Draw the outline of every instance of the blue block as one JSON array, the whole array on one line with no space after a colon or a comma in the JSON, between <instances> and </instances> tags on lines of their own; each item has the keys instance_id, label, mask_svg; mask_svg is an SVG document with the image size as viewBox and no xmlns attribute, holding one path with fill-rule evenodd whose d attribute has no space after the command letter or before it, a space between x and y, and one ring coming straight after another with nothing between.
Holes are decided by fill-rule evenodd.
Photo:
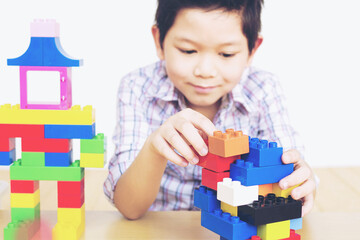
<instances>
[{"instance_id":1,"label":"blue block","mask_svg":"<svg viewBox=\"0 0 360 240\"><path fill-rule=\"evenodd\" d=\"M239 159L234 163L230 165L230 177L234 181L240 181L242 185L249 186L259 185L279 182L281 179L289 175L293 172L294 164L285 164L272 166L260 167L253 167L253 163L244 161Z\"/></svg>"},{"instance_id":2,"label":"blue block","mask_svg":"<svg viewBox=\"0 0 360 240\"><path fill-rule=\"evenodd\" d=\"M194 194L194 205L199 208L203 211L211 212L215 210L216 209L220 209L220 202L217 198L217 192L211 189L204 186L200 186L199 189L195 189Z\"/></svg>"},{"instance_id":3,"label":"blue block","mask_svg":"<svg viewBox=\"0 0 360 240\"><path fill-rule=\"evenodd\" d=\"M220 208L212 212L201 211L201 225L206 228L218 234L222 237L228 240L244 240L248 239L257 234L257 227L242 221L237 217L229 215L231 213L222 212Z\"/></svg>"},{"instance_id":4,"label":"blue block","mask_svg":"<svg viewBox=\"0 0 360 240\"><path fill-rule=\"evenodd\" d=\"M294 219L291 219L290 222L290 229L297 230L303 229L302 228L302 218L298 218Z\"/></svg>"},{"instance_id":5,"label":"blue block","mask_svg":"<svg viewBox=\"0 0 360 240\"><path fill-rule=\"evenodd\" d=\"M44 125L45 138L66 139L93 139L95 136L95 123L91 125Z\"/></svg>"},{"instance_id":6,"label":"blue block","mask_svg":"<svg viewBox=\"0 0 360 240\"><path fill-rule=\"evenodd\" d=\"M82 60L71 59L65 52L61 46L60 41L58 37L31 37L31 41L29 46L26 52L21 56L17 58L7 60L7 64L10 66L46 66L71 67L82 66Z\"/></svg>"},{"instance_id":7,"label":"blue block","mask_svg":"<svg viewBox=\"0 0 360 240\"><path fill-rule=\"evenodd\" d=\"M45 153L45 166L62 167L70 166L72 162L72 149L70 152L66 153Z\"/></svg>"},{"instance_id":8,"label":"blue block","mask_svg":"<svg viewBox=\"0 0 360 240\"><path fill-rule=\"evenodd\" d=\"M0 152L0 165L4 165L7 166L12 164L16 159L16 152L14 148L13 150L12 150L8 152Z\"/></svg>"},{"instance_id":9,"label":"blue block","mask_svg":"<svg viewBox=\"0 0 360 240\"><path fill-rule=\"evenodd\" d=\"M246 160L244 161L252 162L254 166L259 167L264 166L281 165L282 163L281 157L282 157L283 152L283 148L281 147L277 147L277 143L275 142L270 142L270 143L266 140L261 140L261 141L257 138L253 138L249 140L249 153L241 156L241 159Z\"/></svg>"}]
</instances>

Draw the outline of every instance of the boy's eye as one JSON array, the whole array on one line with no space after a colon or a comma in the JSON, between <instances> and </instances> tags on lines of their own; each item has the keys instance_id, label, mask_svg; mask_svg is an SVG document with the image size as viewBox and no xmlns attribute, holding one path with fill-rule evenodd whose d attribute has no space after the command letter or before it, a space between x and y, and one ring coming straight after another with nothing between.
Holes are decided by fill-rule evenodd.
<instances>
[{"instance_id":1,"label":"boy's eye","mask_svg":"<svg viewBox=\"0 0 360 240\"><path fill-rule=\"evenodd\" d=\"M223 56L225 58L229 58L235 56L235 53L220 53L220 56Z\"/></svg>"},{"instance_id":2,"label":"boy's eye","mask_svg":"<svg viewBox=\"0 0 360 240\"><path fill-rule=\"evenodd\" d=\"M196 53L196 50L189 50L179 49L180 52L187 54L191 54Z\"/></svg>"}]
</instances>

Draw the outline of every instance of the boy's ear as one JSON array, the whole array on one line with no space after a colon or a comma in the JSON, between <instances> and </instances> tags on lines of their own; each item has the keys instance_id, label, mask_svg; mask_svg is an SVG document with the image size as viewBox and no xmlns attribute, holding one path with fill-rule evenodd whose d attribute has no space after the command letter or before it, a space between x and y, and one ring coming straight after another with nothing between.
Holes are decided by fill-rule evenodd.
<instances>
[{"instance_id":1,"label":"boy's ear","mask_svg":"<svg viewBox=\"0 0 360 240\"><path fill-rule=\"evenodd\" d=\"M161 60L164 60L164 53L160 43L160 33L158 27L155 25L153 25L151 31L152 29L152 34L153 36L156 49L157 55Z\"/></svg>"},{"instance_id":2,"label":"boy's ear","mask_svg":"<svg viewBox=\"0 0 360 240\"><path fill-rule=\"evenodd\" d=\"M263 41L263 36L259 34L251 53L249 54L248 65L249 67L251 64L253 59L256 52L262 43Z\"/></svg>"}]
</instances>

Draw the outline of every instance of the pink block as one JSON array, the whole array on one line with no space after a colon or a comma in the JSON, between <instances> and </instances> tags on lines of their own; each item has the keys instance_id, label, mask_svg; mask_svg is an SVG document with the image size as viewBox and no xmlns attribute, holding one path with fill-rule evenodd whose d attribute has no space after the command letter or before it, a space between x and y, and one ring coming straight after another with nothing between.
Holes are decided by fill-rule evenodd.
<instances>
[{"instance_id":1,"label":"pink block","mask_svg":"<svg viewBox=\"0 0 360 240\"><path fill-rule=\"evenodd\" d=\"M44 109L65 110L70 109L72 105L72 98L71 75L71 67L51 67L29 66L20 66L20 109ZM58 71L60 74L60 94L61 98L60 100L60 104L46 104L48 103L40 104L34 104L28 103L27 96L27 71ZM42 89L45 91L47 89Z\"/></svg>"},{"instance_id":2,"label":"pink block","mask_svg":"<svg viewBox=\"0 0 360 240\"><path fill-rule=\"evenodd\" d=\"M59 28L59 23L56 23L56 21L52 19L44 19L46 20L40 19L36 19L31 23L30 27L31 31L31 36L34 37L59 37L60 33L59 32L60 26Z\"/></svg>"}]
</instances>

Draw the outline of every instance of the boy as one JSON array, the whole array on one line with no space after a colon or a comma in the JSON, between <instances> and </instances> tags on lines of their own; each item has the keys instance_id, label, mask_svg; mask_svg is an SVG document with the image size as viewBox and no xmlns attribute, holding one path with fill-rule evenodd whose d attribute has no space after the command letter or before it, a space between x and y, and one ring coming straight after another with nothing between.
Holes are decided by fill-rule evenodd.
<instances>
[{"instance_id":1,"label":"boy","mask_svg":"<svg viewBox=\"0 0 360 240\"><path fill-rule=\"evenodd\" d=\"M280 87L273 75L250 66L255 53L264 39L259 35L261 25L260 16L263 0L158 0L156 23L152 28L157 54L161 61L133 72L121 79L118 95L117 125L114 137L116 152L109 165L109 175L104 185L105 194L110 198L121 213L129 219L138 219L149 210L194 210L193 197L194 189L201 184L201 167L195 165L198 161L198 155L204 156L209 152L203 139L218 129L223 130L230 128L242 131L249 136L275 141L283 146L285 151L282 158L284 163L295 163L295 171L289 176L281 180L280 185L284 190L299 183L305 182L292 191L293 199L304 199L303 211L304 215L312 208L315 185L313 174L310 168L301 157L303 149L294 130L290 126Z\"/></svg>"}]
</instances>

